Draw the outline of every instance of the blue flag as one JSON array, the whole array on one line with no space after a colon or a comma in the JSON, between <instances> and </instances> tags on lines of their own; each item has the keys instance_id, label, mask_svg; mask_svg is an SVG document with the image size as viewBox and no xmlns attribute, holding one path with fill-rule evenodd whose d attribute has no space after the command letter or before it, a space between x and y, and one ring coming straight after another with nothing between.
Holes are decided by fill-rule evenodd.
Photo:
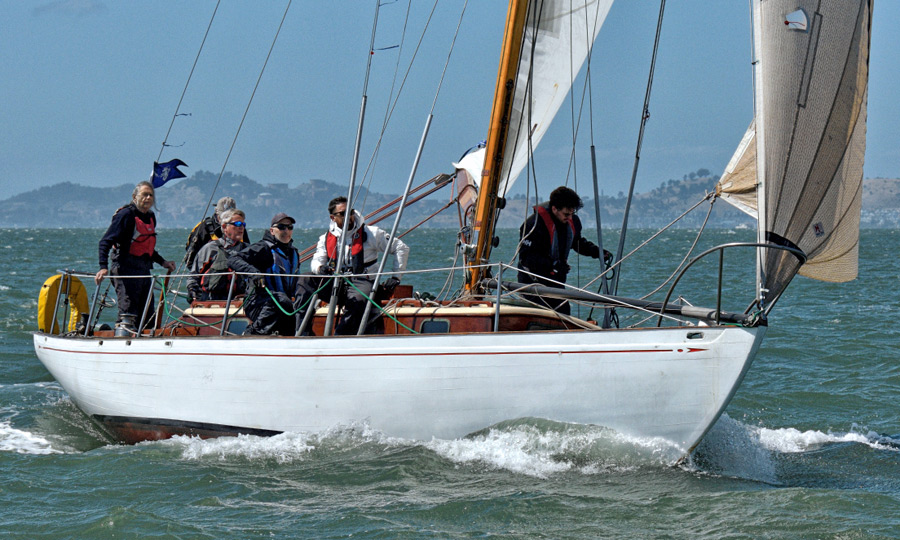
<instances>
[{"instance_id":1,"label":"blue flag","mask_svg":"<svg viewBox=\"0 0 900 540\"><path fill-rule=\"evenodd\" d=\"M184 162L178 159L174 159L165 163L160 163L154 162L153 169L153 173L151 179L152 184L154 188L159 188L169 181L174 179L186 177L187 176L176 167L183 166L187 166Z\"/></svg>"}]
</instances>

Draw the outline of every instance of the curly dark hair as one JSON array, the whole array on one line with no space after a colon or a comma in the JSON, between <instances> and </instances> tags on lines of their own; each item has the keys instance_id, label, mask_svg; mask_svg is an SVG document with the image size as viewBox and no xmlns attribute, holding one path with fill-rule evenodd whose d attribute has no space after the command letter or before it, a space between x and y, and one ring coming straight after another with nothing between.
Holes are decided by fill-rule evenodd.
<instances>
[{"instance_id":1,"label":"curly dark hair","mask_svg":"<svg viewBox=\"0 0 900 540\"><path fill-rule=\"evenodd\" d=\"M549 202L550 206L558 209L567 208L577 210L583 208L583 202L577 193L573 190L565 186L561 186L551 191Z\"/></svg>"}]
</instances>

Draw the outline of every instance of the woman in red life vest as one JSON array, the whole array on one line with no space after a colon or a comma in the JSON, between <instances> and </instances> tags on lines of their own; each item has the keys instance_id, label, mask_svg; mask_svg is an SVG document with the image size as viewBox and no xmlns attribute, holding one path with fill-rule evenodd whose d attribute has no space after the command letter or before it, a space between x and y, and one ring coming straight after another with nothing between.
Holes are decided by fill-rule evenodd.
<instances>
[{"instance_id":1,"label":"woman in red life vest","mask_svg":"<svg viewBox=\"0 0 900 540\"><path fill-rule=\"evenodd\" d=\"M534 207L535 211L520 228L521 242L518 267L518 282L525 284L537 283L548 287L563 288L569 269L567 261L569 252L573 250L580 254L595 258L600 258L600 247L581 236L582 226L576 212L584 205L575 191L562 185L551 192L550 200ZM523 295L528 299L564 314L570 314L569 302L564 299Z\"/></svg>"},{"instance_id":2,"label":"woman in red life vest","mask_svg":"<svg viewBox=\"0 0 900 540\"><path fill-rule=\"evenodd\" d=\"M106 233L99 242L99 270L94 279L98 285L108 273L111 277L116 290L119 315L116 325L117 335L129 335L134 333L145 311L148 320L154 314L153 303L150 293L153 281L149 278L116 279L116 276L148 276L154 261L171 271L175 271L175 263L165 259L156 251L156 218L151 209L155 201L155 193L151 182L145 181L135 185L131 203L117 210Z\"/></svg>"}]
</instances>

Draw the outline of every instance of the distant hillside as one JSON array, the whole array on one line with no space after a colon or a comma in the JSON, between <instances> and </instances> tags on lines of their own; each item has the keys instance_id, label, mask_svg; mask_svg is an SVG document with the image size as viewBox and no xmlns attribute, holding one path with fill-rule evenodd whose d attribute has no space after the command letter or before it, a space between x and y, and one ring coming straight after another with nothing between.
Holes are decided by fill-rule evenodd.
<instances>
[{"instance_id":1,"label":"distant hillside","mask_svg":"<svg viewBox=\"0 0 900 540\"><path fill-rule=\"evenodd\" d=\"M0 202L0 227L52 227L61 224L79 227L106 227L115 211L129 201L133 185L127 184L110 188L95 188L67 182L20 194ZM344 186L317 179L292 187L285 183L262 184L245 176L225 172L212 204L222 195L232 196L246 213L251 227L265 227L274 213L285 211L294 216L302 228L322 228L327 221L327 203L331 198L347 193ZM630 218L631 227L657 227L667 224L712 191L718 178L704 168L682 177L665 181L656 189L635 195ZM216 180L216 173L200 171L191 177L159 188L156 212L162 227L193 227L203 215ZM879 179L865 180L863 187L863 227L900 228L900 179ZM415 224L443 208L451 196L450 189L446 188L404 210L404 228ZM753 224L749 217L723 202L715 202L709 222L710 227L725 228ZM620 192L614 196L601 196L599 206L604 227L620 227L626 195ZM510 197L501 216L500 227L518 227L530 209L524 195ZM459 227L457 210L451 206L424 226L454 228ZM585 208L579 214L586 227L595 227L594 204L589 188L581 187ZM698 227L706 217L709 205L702 204L678 223L678 227ZM380 207L398 196L364 192L361 197L368 212Z\"/></svg>"}]
</instances>

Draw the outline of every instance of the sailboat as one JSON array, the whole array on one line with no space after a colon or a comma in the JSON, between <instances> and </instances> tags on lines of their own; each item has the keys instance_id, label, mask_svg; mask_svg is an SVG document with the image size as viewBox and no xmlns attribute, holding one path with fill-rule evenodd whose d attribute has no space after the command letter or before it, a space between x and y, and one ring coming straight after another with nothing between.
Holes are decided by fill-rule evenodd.
<instances>
[{"instance_id":1,"label":"sailboat","mask_svg":"<svg viewBox=\"0 0 900 540\"><path fill-rule=\"evenodd\" d=\"M438 301L400 294L381 306L385 328L379 335L329 336L330 307L320 305L312 315L312 336L241 336L245 320L238 301L193 304L175 321L124 338L92 325L99 304L97 291L90 306L77 274L54 275L42 291L40 330L34 333L35 354L83 412L120 441L131 443L183 435L206 437L319 431L359 421L390 436L424 440L463 437L506 421L535 419L600 426L631 437L667 441L677 460L689 455L724 411L746 375L766 333L770 311L796 273L838 282L855 277L864 140L871 1L757 0L753 1L755 109L753 122L717 188L717 195L758 217L757 242L715 247L696 258L717 257L726 249L743 247L757 252L757 284L747 286L751 305L742 313L702 307L668 300L654 301L580 289L528 288L504 279L512 268L490 260L495 230L507 190L526 164L563 100L573 71L579 71L613 1L564 2L512 0L509 6L487 145L461 162L453 175L463 220L460 235L466 257L465 286L456 298ZM625 328L584 320L520 301L522 291L591 304L604 312L632 310L646 315L644 324Z\"/></svg>"}]
</instances>

